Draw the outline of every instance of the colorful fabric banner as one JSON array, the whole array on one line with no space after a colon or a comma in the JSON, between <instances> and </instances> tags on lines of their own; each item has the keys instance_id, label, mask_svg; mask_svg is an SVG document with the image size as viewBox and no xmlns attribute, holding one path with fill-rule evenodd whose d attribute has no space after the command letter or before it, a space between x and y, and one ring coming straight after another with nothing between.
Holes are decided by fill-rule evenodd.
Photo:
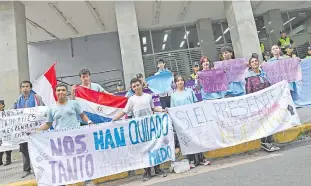
<instances>
[{"instance_id":1,"label":"colorful fabric banner","mask_svg":"<svg viewBox=\"0 0 311 186\"><path fill-rule=\"evenodd\" d=\"M42 106L38 107L29 108L21 109L16 109L8 110L0 112L0 152L17 149L19 148L19 144L27 141L28 137L25 133L34 130L42 124L46 122L46 114L47 108Z\"/></svg>"},{"instance_id":2,"label":"colorful fabric banner","mask_svg":"<svg viewBox=\"0 0 311 186\"><path fill-rule=\"evenodd\" d=\"M207 70L198 72L199 79L200 83L203 87L204 92L208 92L212 93L215 92L219 92L227 90L228 86L227 78L225 73L223 69L214 69L210 70Z\"/></svg>"},{"instance_id":3,"label":"colorful fabric banner","mask_svg":"<svg viewBox=\"0 0 311 186\"><path fill-rule=\"evenodd\" d=\"M163 93L168 91L170 89L173 82L173 76L172 72L166 71L150 77L146 79L147 85L148 83L148 88L153 92L157 94Z\"/></svg>"},{"instance_id":4,"label":"colorful fabric banner","mask_svg":"<svg viewBox=\"0 0 311 186\"><path fill-rule=\"evenodd\" d=\"M101 125L85 126L74 129L55 131L38 132L29 136L29 151L31 160L38 185L55 185L55 186L75 183L115 174L127 171L150 167L175 159L175 155L173 129L170 118L167 114L162 113L142 118L127 120Z\"/></svg>"},{"instance_id":5,"label":"colorful fabric banner","mask_svg":"<svg viewBox=\"0 0 311 186\"><path fill-rule=\"evenodd\" d=\"M300 64L300 59L298 58L287 58L289 59L284 59L271 62L264 63L263 68L262 66L263 70L267 73L268 80L269 78L270 83L274 84L284 80L286 80L289 82L293 82L302 80L302 74Z\"/></svg>"},{"instance_id":6,"label":"colorful fabric banner","mask_svg":"<svg viewBox=\"0 0 311 186\"><path fill-rule=\"evenodd\" d=\"M302 76L302 85L303 86L299 87L298 96L298 100L295 101L295 104L300 107L303 107L311 105L311 58L307 58L307 59L302 60L301 64Z\"/></svg>"},{"instance_id":7,"label":"colorful fabric banner","mask_svg":"<svg viewBox=\"0 0 311 186\"><path fill-rule=\"evenodd\" d=\"M262 138L287 129L300 124L300 120L291 97L289 86L285 80L270 87L255 93L238 97L215 100L210 100L207 102L201 102L193 104L170 108L168 110L178 137L183 155L209 151L236 145L246 142Z\"/></svg>"},{"instance_id":8,"label":"colorful fabric banner","mask_svg":"<svg viewBox=\"0 0 311 186\"><path fill-rule=\"evenodd\" d=\"M127 98L119 96L110 95L105 93L99 92L80 86L79 85L76 89L75 98L79 102L83 109L85 114L88 116L91 121L95 123L99 123L110 122L117 113L122 111L125 107L127 102Z\"/></svg>"},{"instance_id":9,"label":"colorful fabric banner","mask_svg":"<svg viewBox=\"0 0 311 186\"><path fill-rule=\"evenodd\" d=\"M217 69L222 69L226 71L228 83L235 82L239 82L244 81L246 72L248 67L248 63L247 59L243 58L236 58L238 59L233 59L220 61L214 62L214 67Z\"/></svg>"}]
</instances>

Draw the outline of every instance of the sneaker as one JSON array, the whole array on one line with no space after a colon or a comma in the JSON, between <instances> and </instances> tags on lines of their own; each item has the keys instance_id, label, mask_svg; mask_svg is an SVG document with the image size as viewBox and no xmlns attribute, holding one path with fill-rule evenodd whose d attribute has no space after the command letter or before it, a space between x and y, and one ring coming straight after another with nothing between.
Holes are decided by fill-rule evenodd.
<instances>
[{"instance_id":1,"label":"sneaker","mask_svg":"<svg viewBox=\"0 0 311 186\"><path fill-rule=\"evenodd\" d=\"M31 172L30 171L26 171L25 174L20 178L25 178L30 175L31 175Z\"/></svg>"},{"instance_id":2,"label":"sneaker","mask_svg":"<svg viewBox=\"0 0 311 186\"><path fill-rule=\"evenodd\" d=\"M6 166L7 166L11 164L11 162L7 162L3 165Z\"/></svg>"},{"instance_id":3,"label":"sneaker","mask_svg":"<svg viewBox=\"0 0 311 186\"><path fill-rule=\"evenodd\" d=\"M161 169L159 168L155 170L155 174L163 177L166 177L168 175Z\"/></svg>"},{"instance_id":4,"label":"sneaker","mask_svg":"<svg viewBox=\"0 0 311 186\"><path fill-rule=\"evenodd\" d=\"M145 171L145 173L143 175L143 181L147 181L151 179L151 172L149 171Z\"/></svg>"},{"instance_id":5,"label":"sneaker","mask_svg":"<svg viewBox=\"0 0 311 186\"><path fill-rule=\"evenodd\" d=\"M188 164L190 165L190 169L191 169L195 168L195 164L194 161L192 161Z\"/></svg>"},{"instance_id":6,"label":"sneaker","mask_svg":"<svg viewBox=\"0 0 311 186\"><path fill-rule=\"evenodd\" d=\"M261 146L263 149L269 152L273 152L276 151L277 148L274 148L276 147L272 145L274 144L268 143L262 143Z\"/></svg>"},{"instance_id":7,"label":"sneaker","mask_svg":"<svg viewBox=\"0 0 311 186\"><path fill-rule=\"evenodd\" d=\"M206 159L204 159L202 163L201 161L200 164L205 166L210 165L211 165L211 162Z\"/></svg>"},{"instance_id":8,"label":"sneaker","mask_svg":"<svg viewBox=\"0 0 311 186\"><path fill-rule=\"evenodd\" d=\"M274 144L272 144L272 148L275 152L276 151L280 150L280 147L279 147Z\"/></svg>"}]
</instances>

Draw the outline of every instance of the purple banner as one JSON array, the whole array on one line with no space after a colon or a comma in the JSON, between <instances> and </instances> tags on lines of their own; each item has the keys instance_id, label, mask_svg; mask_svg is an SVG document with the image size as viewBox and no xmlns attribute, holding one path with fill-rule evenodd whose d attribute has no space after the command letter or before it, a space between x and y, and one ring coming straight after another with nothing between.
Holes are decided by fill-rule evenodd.
<instances>
[{"instance_id":1,"label":"purple banner","mask_svg":"<svg viewBox=\"0 0 311 186\"><path fill-rule=\"evenodd\" d=\"M300 64L300 59L298 58L288 58L290 59L285 59L272 62L268 62L263 65L263 69L267 74L268 80L273 84L280 82L283 80L287 80L288 82L292 82L302 80L302 74Z\"/></svg>"},{"instance_id":2,"label":"purple banner","mask_svg":"<svg viewBox=\"0 0 311 186\"><path fill-rule=\"evenodd\" d=\"M228 83L235 82L239 82L244 80L245 76L245 72L247 71L248 65L247 59L243 58L237 58L239 59L235 59L220 61L214 62L214 67L217 69L223 69L226 71Z\"/></svg>"},{"instance_id":3,"label":"purple banner","mask_svg":"<svg viewBox=\"0 0 311 186\"><path fill-rule=\"evenodd\" d=\"M195 81L193 80L189 80L185 82L185 87L188 88L192 88L195 93L198 100L198 101L202 101L202 97L200 91L196 89L195 85ZM152 92L150 89L146 88L142 90L144 91L142 92L147 93L152 95L152 98L155 106L161 106L159 95ZM125 96L127 92L128 91L124 91L124 92L115 93L114 95L121 96Z\"/></svg>"},{"instance_id":4,"label":"purple banner","mask_svg":"<svg viewBox=\"0 0 311 186\"><path fill-rule=\"evenodd\" d=\"M223 69L213 69L211 70L206 70L198 72L198 77L200 82L203 87L204 92L208 92L211 93L215 92L219 92L227 90L228 84L226 75Z\"/></svg>"}]
</instances>

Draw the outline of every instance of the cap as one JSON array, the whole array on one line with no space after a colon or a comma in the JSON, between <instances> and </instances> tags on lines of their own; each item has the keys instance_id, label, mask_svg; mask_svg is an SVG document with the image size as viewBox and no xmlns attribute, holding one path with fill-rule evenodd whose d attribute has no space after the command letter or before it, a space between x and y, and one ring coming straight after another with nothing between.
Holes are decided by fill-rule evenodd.
<instances>
[{"instance_id":1,"label":"cap","mask_svg":"<svg viewBox=\"0 0 311 186\"><path fill-rule=\"evenodd\" d=\"M311 50L311 46L310 47L309 45L308 50Z\"/></svg>"},{"instance_id":2,"label":"cap","mask_svg":"<svg viewBox=\"0 0 311 186\"><path fill-rule=\"evenodd\" d=\"M3 104L4 106L4 100L0 100L0 104Z\"/></svg>"},{"instance_id":3,"label":"cap","mask_svg":"<svg viewBox=\"0 0 311 186\"><path fill-rule=\"evenodd\" d=\"M227 51L228 52L233 52L233 51L232 47L228 46L223 46L220 51L222 53Z\"/></svg>"},{"instance_id":4,"label":"cap","mask_svg":"<svg viewBox=\"0 0 311 186\"><path fill-rule=\"evenodd\" d=\"M198 61L197 63L196 61L193 65L193 67L198 67L199 65Z\"/></svg>"},{"instance_id":5,"label":"cap","mask_svg":"<svg viewBox=\"0 0 311 186\"><path fill-rule=\"evenodd\" d=\"M269 51L265 51L264 54L264 55L269 56L270 56L270 52Z\"/></svg>"},{"instance_id":6,"label":"cap","mask_svg":"<svg viewBox=\"0 0 311 186\"><path fill-rule=\"evenodd\" d=\"M281 32L280 30L280 34L285 33L286 33L286 32L282 30Z\"/></svg>"},{"instance_id":7,"label":"cap","mask_svg":"<svg viewBox=\"0 0 311 186\"><path fill-rule=\"evenodd\" d=\"M123 86L122 82L120 82L122 81L118 82L117 86Z\"/></svg>"},{"instance_id":8,"label":"cap","mask_svg":"<svg viewBox=\"0 0 311 186\"><path fill-rule=\"evenodd\" d=\"M162 60L161 58L157 60L157 63L165 63L163 59Z\"/></svg>"}]
</instances>

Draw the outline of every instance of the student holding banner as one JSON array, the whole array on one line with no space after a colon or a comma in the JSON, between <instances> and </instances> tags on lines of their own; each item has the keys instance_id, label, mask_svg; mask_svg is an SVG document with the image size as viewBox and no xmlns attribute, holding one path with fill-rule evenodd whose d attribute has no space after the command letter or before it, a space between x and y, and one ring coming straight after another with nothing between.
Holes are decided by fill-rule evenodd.
<instances>
[{"instance_id":1,"label":"student holding banner","mask_svg":"<svg viewBox=\"0 0 311 186\"><path fill-rule=\"evenodd\" d=\"M278 45L273 45L271 48L271 53L272 53L274 57L268 60L267 62L273 62L284 59L288 59L290 57L286 56L281 56L281 50ZM291 93L293 99L295 102L298 98L298 87L297 82L289 82Z\"/></svg>"},{"instance_id":2,"label":"student holding banner","mask_svg":"<svg viewBox=\"0 0 311 186\"><path fill-rule=\"evenodd\" d=\"M233 97L243 95L245 94L244 89L243 83L241 82L232 82L228 85L229 87L227 91L223 93L225 97ZM236 59L235 58L235 56L233 50L230 46L223 46L220 51L224 60Z\"/></svg>"},{"instance_id":3,"label":"student holding banner","mask_svg":"<svg viewBox=\"0 0 311 186\"><path fill-rule=\"evenodd\" d=\"M245 88L246 90L246 94L248 94L256 92L264 89L270 86L270 82L269 82L266 74L260 67L259 57L251 57L249 60L249 68L245 78L246 82ZM273 144L273 139L272 135L267 137L261 139L261 147L265 150L269 152L280 150L281 149Z\"/></svg>"},{"instance_id":4,"label":"student holding banner","mask_svg":"<svg viewBox=\"0 0 311 186\"><path fill-rule=\"evenodd\" d=\"M204 92L203 86L201 85L199 81L199 77L197 73L195 81L195 86L199 88L201 92L202 98L202 100L209 100L218 99L222 98L222 93L220 92L215 92L211 93L207 92ZM200 61L202 68L203 72L205 70L209 70L210 68L210 63L207 57L205 56L203 57L202 57Z\"/></svg>"},{"instance_id":5,"label":"student holding banner","mask_svg":"<svg viewBox=\"0 0 311 186\"><path fill-rule=\"evenodd\" d=\"M12 150L8 150L10 151L0 152L0 166L4 164L3 163L2 159L5 152L6 155L6 164L5 162L4 166L6 166L11 164L11 156ZM0 111L4 111L5 105L4 100L0 100ZM2 142L0 138L0 147Z\"/></svg>"},{"instance_id":6,"label":"student holding banner","mask_svg":"<svg viewBox=\"0 0 311 186\"><path fill-rule=\"evenodd\" d=\"M67 97L67 93L68 89L66 85L64 84L58 84L55 89L57 98L58 99L56 103L49 108L47 114L47 120L45 124L43 124L37 129L38 131L47 130L52 126L53 122L55 122L55 124L54 128L57 130L72 128L79 127L80 123L77 117L75 116L79 115L80 117L85 123L92 124L92 121L88 119L88 118L83 112L83 110L77 101L73 100L68 100ZM85 182L91 186L95 185L93 182L89 181Z\"/></svg>"},{"instance_id":7,"label":"student holding banner","mask_svg":"<svg viewBox=\"0 0 311 186\"><path fill-rule=\"evenodd\" d=\"M191 89L185 89L184 84L185 86L185 81L183 77L179 75L174 78L174 82L175 82L177 88L175 92L171 95L171 107L181 106L184 105L191 104L197 102L198 102L197 98L193 90ZM202 153L197 153L199 154L195 154L187 155L187 158L190 162L190 167L193 168L197 165L201 164L204 165L209 165L212 163L211 162L204 158L204 157ZM197 158L199 162L196 161Z\"/></svg>"},{"instance_id":8,"label":"student holding banner","mask_svg":"<svg viewBox=\"0 0 311 186\"><path fill-rule=\"evenodd\" d=\"M35 93L32 89L32 84L30 81L26 80L21 82L20 86L22 94L19 97L15 102L11 108L15 109L28 108L39 106L44 106L44 103L42 102L42 98L36 94ZM21 178L24 178L30 175L31 175L31 169L29 153L28 148L28 143L26 142L20 144L20 152L22 153L23 161L23 169L25 173Z\"/></svg>"},{"instance_id":9,"label":"student holding banner","mask_svg":"<svg viewBox=\"0 0 311 186\"><path fill-rule=\"evenodd\" d=\"M163 109L171 107L170 106L170 97L173 91L174 90L170 87L168 91L163 93L159 94L161 105ZM159 68L157 73L155 73L155 75L159 74L163 72L171 72L166 68L165 67L165 63L163 59L160 59L159 58L158 63L157 67Z\"/></svg>"},{"instance_id":10,"label":"student holding banner","mask_svg":"<svg viewBox=\"0 0 311 186\"><path fill-rule=\"evenodd\" d=\"M133 78L130 82L131 88L135 93L134 95L129 98L127 103L126 106L123 111L117 114L113 119L113 121L119 120L121 118L126 114L131 113L133 118L137 118L145 116L148 116L153 114L153 112L165 112L165 110L154 106L152 98L152 96L143 92L143 85L141 80L137 78ZM143 177L143 181L147 181L147 180L151 179L151 167L147 168L145 168L145 171ZM156 175L160 175L164 177L168 176L167 175L161 168L160 170L160 165L156 165L155 167L154 165L155 173Z\"/></svg>"}]
</instances>

